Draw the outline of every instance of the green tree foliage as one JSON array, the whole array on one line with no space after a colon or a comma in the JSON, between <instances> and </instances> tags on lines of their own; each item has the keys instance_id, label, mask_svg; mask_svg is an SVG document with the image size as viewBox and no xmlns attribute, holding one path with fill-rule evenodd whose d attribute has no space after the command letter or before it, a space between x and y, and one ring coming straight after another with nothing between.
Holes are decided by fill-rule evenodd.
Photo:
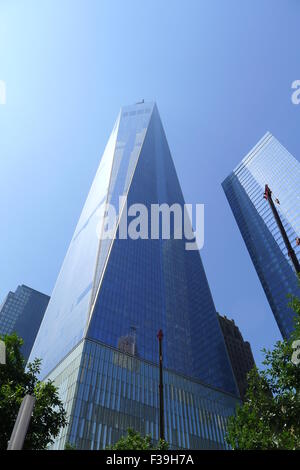
<instances>
[{"instance_id":1,"label":"green tree foliage","mask_svg":"<svg viewBox=\"0 0 300 470\"><path fill-rule=\"evenodd\" d=\"M126 436L120 438L118 442L112 446L108 447L107 450L168 450L169 446L167 442L161 439L157 447L153 446L152 440L150 435L143 437L137 432L130 428L129 428Z\"/></svg>"},{"instance_id":2,"label":"green tree foliage","mask_svg":"<svg viewBox=\"0 0 300 470\"><path fill-rule=\"evenodd\" d=\"M295 314L295 328L290 340L278 341L272 351L263 349L265 369L261 371L254 367L248 376L248 382L249 386L245 403L238 407L236 416L230 418L227 430L227 441L233 449L256 449L260 450L277 449L300 450L300 365L292 363L293 347L293 342L300 339L300 298L290 296L290 305Z\"/></svg>"},{"instance_id":3,"label":"green tree foliage","mask_svg":"<svg viewBox=\"0 0 300 470\"><path fill-rule=\"evenodd\" d=\"M77 450L76 446L68 442L65 444L65 446L64 450Z\"/></svg>"},{"instance_id":4,"label":"green tree foliage","mask_svg":"<svg viewBox=\"0 0 300 470\"><path fill-rule=\"evenodd\" d=\"M39 374L41 361L36 359L25 368L25 362L20 350L24 341L15 334L3 336L6 347L6 365L0 365L0 449L7 449L7 445L10 438L19 409L22 400L26 394L34 395L36 399L35 407L24 444L24 449L45 449L47 445L51 443L58 434L61 428L67 424L66 419L66 413L58 396L57 389L51 381L44 383L38 380L37 375Z\"/></svg>"}]
</instances>

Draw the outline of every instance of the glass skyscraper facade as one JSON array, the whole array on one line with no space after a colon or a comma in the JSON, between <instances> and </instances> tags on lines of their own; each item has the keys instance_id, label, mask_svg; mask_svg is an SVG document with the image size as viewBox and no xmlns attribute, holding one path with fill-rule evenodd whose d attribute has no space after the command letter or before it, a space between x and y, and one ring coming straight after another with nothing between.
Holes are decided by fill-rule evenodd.
<instances>
[{"instance_id":1,"label":"glass skyscraper facade","mask_svg":"<svg viewBox=\"0 0 300 470\"><path fill-rule=\"evenodd\" d=\"M17 288L15 292L9 292L0 307L0 334L2 336L16 332L24 341L21 351L25 358L28 359L31 350L41 323L45 311L49 302L50 297L27 286L22 285Z\"/></svg>"},{"instance_id":2,"label":"glass skyscraper facade","mask_svg":"<svg viewBox=\"0 0 300 470\"><path fill-rule=\"evenodd\" d=\"M63 429L51 449L63 449L66 442L74 443L77 449L102 449L115 442L127 433L129 426L143 435L151 434L154 442L159 440L159 405L158 401L159 369L154 363L140 359L139 357L124 353L115 348L108 347L96 341L85 339L58 365L48 377L58 386L66 409L69 426ZM180 374L164 369L164 399L165 437L172 449L227 449L225 438L227 419L234 414L238 401L236 397Z\"/></svg>"},{"instance_id":3,"label":"glass skyscraper facade","mask_svg":"<svg viewBox=\"0 0 300 470\"><path fill-rule=\"evenodd\" d=\"M275 137L268 132L247 155L222 184L223 188L260 280L281 333L284 338L288 338L293 328L293 312L288 306L287 294L298 295L300 294L295 271L268 202L263 197L266 183L270 188L274 202L277 198L276 207L296 255L300 260L300 246L295 242L300 233L300 164L280 143Z\"/></svg>"},{"instance_id":4,"label":"glass skyscraper facade","mask_svg":"<svg viewBox=\"0 0 300 470\"><path fill-rule=\"evenodd\" d=\"M158 435L158 373L157 369L158 351L157 331L163 329L164 366L167 383L165 420L171 445L175 447L224 447L224 428L228 414L233 414L238 394L236 384L199 252L185 249L186 240L173 238L175 223L171 221L171 237L165 240L160 231L157 238L122 239L121 229L131 217L127 209L135 204L142 204L150 211L153 204L184 205L184 200L156 105L152 103L141 103L122 108L114 126L60 272L30 358L39 357L43 359L42 378L52 378L59 386L70 417L70 424L54 445L60 449L68 439L79 448L102 448L114 441L131 426L143 433L152 432L155 440ZM116 236L112 239L96 236L104 231L108 204L118 208L120 195L124 204L119 212ZM149 220L149 234L152 227Z\"/></svg>"}]
</instances>

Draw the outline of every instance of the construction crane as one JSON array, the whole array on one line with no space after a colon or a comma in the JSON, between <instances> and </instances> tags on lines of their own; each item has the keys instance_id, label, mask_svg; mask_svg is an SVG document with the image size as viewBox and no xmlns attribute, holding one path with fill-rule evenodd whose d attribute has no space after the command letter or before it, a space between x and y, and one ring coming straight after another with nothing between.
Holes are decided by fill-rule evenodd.
<instances>
[{"instance_id":1,"label":"construction crane","mask_svg":"<svg viewBox=\"0 0 300 470\"><path fill-rule=\"evenodd\" d=\"M272 198L272 191L266 183L265 188L264 197L269 203L273 214L283 239L288 252L288 255L290 258L297 274L300 274L300 264L294 251L292 247L288 237L281 220ZM298 236L296 239L296 245L300 245ZM277 204L281 204L278 199L276 199Z\"/></svg>"}]
</instances>

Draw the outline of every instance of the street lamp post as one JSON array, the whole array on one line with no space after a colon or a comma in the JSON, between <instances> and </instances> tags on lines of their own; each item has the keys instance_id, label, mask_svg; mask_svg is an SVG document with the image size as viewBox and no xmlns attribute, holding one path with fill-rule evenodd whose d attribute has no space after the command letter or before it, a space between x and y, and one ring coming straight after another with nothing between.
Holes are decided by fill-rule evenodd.
<instances>
[{"instance_id":1,"label":"street lamp post","mask_svg":"<svg viewBox=\"0 0 300 470\"><path fill-rule=\"evenodd\" d=\"M160 421L160 439L163 440L165 439L164 428L164 405L163 384L163 364L162 347L163 331L160 329L157 335L157 337L159 341L159 399Z\"/></svg>"},{"instance_id":2,"label":"street lamp post","mask_svg":"<svg viewBox=\"0 0 300 470\"><path fill-rule=\"evenodd\" d=\"M31 418L35 403L35 397L31 395L27 394L22 401L15 424L9 441L7 450L22 450L24 442L27 432Z\"/></svg>"},{"instance_id":3,"label":"street lamp post","mask_svg":"<svg viewBox=\"0 0 300 470\"><path fill-rule=\"evenodd\" d=\"M6 346L4 341L0 340L0 364L5 365L6 365Z\"/></svg>"}]
</instances>

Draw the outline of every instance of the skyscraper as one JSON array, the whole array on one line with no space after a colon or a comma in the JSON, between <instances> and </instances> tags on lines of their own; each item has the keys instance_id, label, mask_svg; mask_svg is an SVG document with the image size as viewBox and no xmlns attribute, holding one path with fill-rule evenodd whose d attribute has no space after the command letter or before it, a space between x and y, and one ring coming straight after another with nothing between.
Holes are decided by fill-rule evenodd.
<instances>
[{"instance_id":1,"label":"skyscraper","mask_svg":"<svg viewBox=\"0 0 300 470\"><path fill-rule=\"evenodd\" d=\"M224 428L227 417L234 412L238 392L199 252L185 249L185 239L164 239L160 231L158 238L122 238L121 230L134 203L142 205L151 211L152 204L185 204L156 105L151 103L140 103L121 110L110 137L59 275L47 311L32 352L31 359L37 356L43 359L42 377L49 377L58 384L69 415L70 424L55 445L60 449L68 439L79 448L102 448L119 438L130 426L143 433L152 433L154 439L158 439L158 344L156 336L160 328L164 331L165 404L166 437L173 447L196 447L224 448ZM117 235L114 239L99 237L105 229L108 204L117 208L120 203L120 195L124 204L119 211ZM154 227L150 219L149 230Z\"/></svg>"},{"instance_id":2,"label":"skyscraper","mask_svg":"<svg viewBox=\"0 0 300 470\"><path fill-rule=\"evenodd\" d=\"M244 341L243 337L239 329L232 318L231 320L225 316L218 315L219 320L224 337L231 364L237 383L242 400L245 398L245 394L248 386L247 375L255 365L255 364L250 344L248 341Z\"/></svg>"},{"instance_id":3,"label":"skyscraper","mask_svg":"<svg viewBox=\"0 0 300 470\"><path fill-rule=\"evenodd\" d=\"M300 163L268 132L247 155L222 184L224 190L266 295L282 336L288 338L293 328L293 312L288 306L287 294L299 295L299 289L296 274L268 202L263 198L266 183L271 188L280 217L296 255L300 259L300 246L296 245L300 232Z\"/></svg>"},{"instance_id":4,"label":"skyscraper","mask_svg":"<svg viewBox=\"0 0 300 470\"><path fill-rule=\"evenodd\" d=\"M27 361L34 342L44 314L48 304L50 297L27 286L22 285L17 288L15 292L9 292L0 307L0 335L10 334L16 332L24 341L21 351Z\"/></svg>"}]
</instances>

